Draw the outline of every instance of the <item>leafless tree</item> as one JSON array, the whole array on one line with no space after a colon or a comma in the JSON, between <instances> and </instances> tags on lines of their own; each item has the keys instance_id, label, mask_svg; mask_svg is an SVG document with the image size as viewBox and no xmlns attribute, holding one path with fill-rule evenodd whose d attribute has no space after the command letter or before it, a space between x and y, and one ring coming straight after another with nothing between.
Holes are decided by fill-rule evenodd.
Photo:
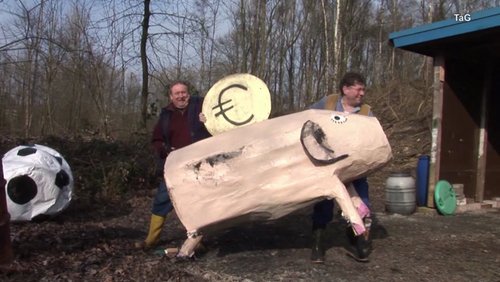
<instances>
[{"instance_id":1,"label":"leafless tree","mask_svg":"<svg viewBox=\"0 0 500 282\"><path fill-rule=\"evenodd\" d=\"M150 0L144 0L144 11L142 25L142 29L140 47L141 60L142 72L142 79L141 102L141 109L142 123L143 127L146 127L147 117L147 109L149 90L149 68L147 52L147 44L149 32L149 24L151 15L150 8Z\"/></svg>"},{"instance_id":2,"label":"leafless tree","mask_svg":"<svg viewBox=\"0 0 500 282\"><path fill-rule=\"evenodd\" d=\"M338 79L349 69L364 72L376 94L367 96L374 103L405 104L404 94L396 85L409 85L424 94L431 87L432 62L428 58L391 48L387 43L389 33L418 25L452 17L454 13L470 13L487 7L498 6L498 0L320 0L232 0L228 1L212 0L135 1L127 0L87 1L42 0L28 1L14 0L0 2L1 10L6 17L0 26L0 131L29 137L38 134L97 134L103 137L113 136L124 127L128 132L136 130L148 132L152 115L165 103L167 86L170 81L180 78L191 80L196 94L203 95L215 81L229 74L240 72L252 73L265 81L271 91L273 114L288 112L304 109L323 96L335 91ZM396 107L392 112L398 116Z\"/></svg>"}]
</instances>

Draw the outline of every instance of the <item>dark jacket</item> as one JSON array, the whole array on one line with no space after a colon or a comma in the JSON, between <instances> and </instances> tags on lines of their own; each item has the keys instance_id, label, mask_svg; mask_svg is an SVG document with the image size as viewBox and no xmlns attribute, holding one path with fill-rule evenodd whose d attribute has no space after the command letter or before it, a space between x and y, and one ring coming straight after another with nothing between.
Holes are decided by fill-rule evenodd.
<instances>
[{"instance_id":1,"label":"dark jacket","mask_svg":"<svg viewBox=\"0 0 500 282\"><path fill-rule=\"evenodd\" d=\"M169 132L171 124L171 117L175 109L171 103L167 107L162 108L159 119L154 129L152 139L152 143L155 154L158 159L159 173L162 173L165 159L171 151L171 147L169 135ZM190 139L183 145L186 146L210 136L210 135L203 123L199 121L199 115L202 110L203 98L191 96L187 108L187 115Z\"/></svg>"}]
</instances>

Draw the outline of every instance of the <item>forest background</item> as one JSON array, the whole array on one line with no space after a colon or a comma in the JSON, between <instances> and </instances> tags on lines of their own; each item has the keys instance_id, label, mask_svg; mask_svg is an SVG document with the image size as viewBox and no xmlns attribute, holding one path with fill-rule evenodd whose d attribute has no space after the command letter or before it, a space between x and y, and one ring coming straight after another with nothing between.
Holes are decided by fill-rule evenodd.
<instances>
[{"instance_id":1,"label":"forest background","mask_svg":"<svg viewBox=\"0 0 500 282\"><path fill-rule=\"evenodd\" d=\"M0 275L3 281L279 281L368 281L422 280L429 281L498 281L498 248L497 215L442 217L426 212L410 217L385 216L385 181L392 171L414 172L420 155L430 153L434 69L432 58L392 48L387 40L390 33L500 5L499 0L154 0L0 0L0 155L20 144L35 143L52 147L61 153L70 164L75 181L71 205L55 218L27 223L13 223L10 227L16 263L22 270ZM310 265L310 213L284 218L273 225L247 225L217 234L208 240L208 253L194 264L175 264L147 252L139 252L131 246L145 238L150 216L150 206L158 181L150 148L151 131L161 107L167 104L166 89L171 80L182 79L191 81L193 94L203 96L218 79L234 73L252 73L266 82L272 97L272 117L302 110L323 96L334 92L341 76L349 70L362 72L367 78L366 100L380 121L392 147L393 161L369 177L372 208L379 220L373 229L375 248L370 264L360 265L341 253L347 244L341 224L329 226L329 253L325 266ZM171 212L161 246L180 246L185 238L185 229Z\"/></svg>"},{"instance_id":2,"label":"forest background","mask_svg":"<svg viewBox=\"0 0 500 282\"><path fill-rule=\"evenodd\" d=\"M101 187L100 192L129 184L134 174L143 182L151 172L144 170L150 133L161 107L167 104L166 88L171 80L182 79L192 82L192 94L203 96L217 80L234 73L251 73L265 81L272 95L272 117L302 110L325 95L335 92L339 78L347 71L359 71L367 77L366 101L380 120L393 147L394 159L392 164L400 169L414 166L419 155L430 152L433 71L432 58L395 49L388 42L389 33L500 5L500 0L203 0L134 1L130 0L29 0L5 0L0 3L0 132L3 154L13 145L25 142L39 142L61 151L80 176L80 191L86 187ZM129 151L120 150L117 144L133 144ZM103 166L106 153L122 160L114 159ZM90 172L100 177L81 178Z\"/></svg>"}]
</instances>

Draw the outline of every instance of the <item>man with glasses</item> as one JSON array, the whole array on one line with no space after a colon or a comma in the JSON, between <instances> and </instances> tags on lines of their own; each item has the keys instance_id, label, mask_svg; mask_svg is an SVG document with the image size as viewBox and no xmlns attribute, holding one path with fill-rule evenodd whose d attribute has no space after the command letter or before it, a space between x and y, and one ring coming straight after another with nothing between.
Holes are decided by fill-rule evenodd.
<instances>
[{"instance_id":1,"label":"man with glasses","mask_svg":"<svg viewBox=\"0 0 500 282\"><path fill-rule=\"evenodd\" d=\"M370 106L363 103L363 99L365 94L365 79L361 74L353 72L348 72L343 77L339 84L340 95L332 94L323 98L311 106L312 109L325 109L334 111L352 113L373 116ZM333 218L334 203L333 200L323 200L315 205L312 217L313 223L312 229L313 235L313 242L311 260L314 263L324 263L325 259L324 235L326 226ZM364 236L354 236L352 229L348 226L346 231L351 243L357 251L351 254L357 261L367 262L370 249L369 238L368 239L371 222L371 217L366 217L363 219L367 230ZM368 188L369 189L368 183L366 177L352 181L352 184L366 206L370 208Z\"/></svg>"}]
</instances>

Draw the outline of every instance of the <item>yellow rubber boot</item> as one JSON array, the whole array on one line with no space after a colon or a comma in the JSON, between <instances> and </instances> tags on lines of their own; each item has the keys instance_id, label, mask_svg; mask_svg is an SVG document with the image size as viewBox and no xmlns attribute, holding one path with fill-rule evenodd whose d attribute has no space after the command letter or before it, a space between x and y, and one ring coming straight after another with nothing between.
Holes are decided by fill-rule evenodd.
<instances>
[{"instance_id":1,"label":"yellow rubber boot","mask_svg":"<svg viewBox=\"0 0 500 282\"><path fill-rule=\"evenodd\" d=\"M149 231L147 237L144 242L144 248L149 248L155 245L158 241L159 240L161 231L165 222L165 217L160 216L152 214L151 218L150 223Z\"/></svg>"}]
</instances>

